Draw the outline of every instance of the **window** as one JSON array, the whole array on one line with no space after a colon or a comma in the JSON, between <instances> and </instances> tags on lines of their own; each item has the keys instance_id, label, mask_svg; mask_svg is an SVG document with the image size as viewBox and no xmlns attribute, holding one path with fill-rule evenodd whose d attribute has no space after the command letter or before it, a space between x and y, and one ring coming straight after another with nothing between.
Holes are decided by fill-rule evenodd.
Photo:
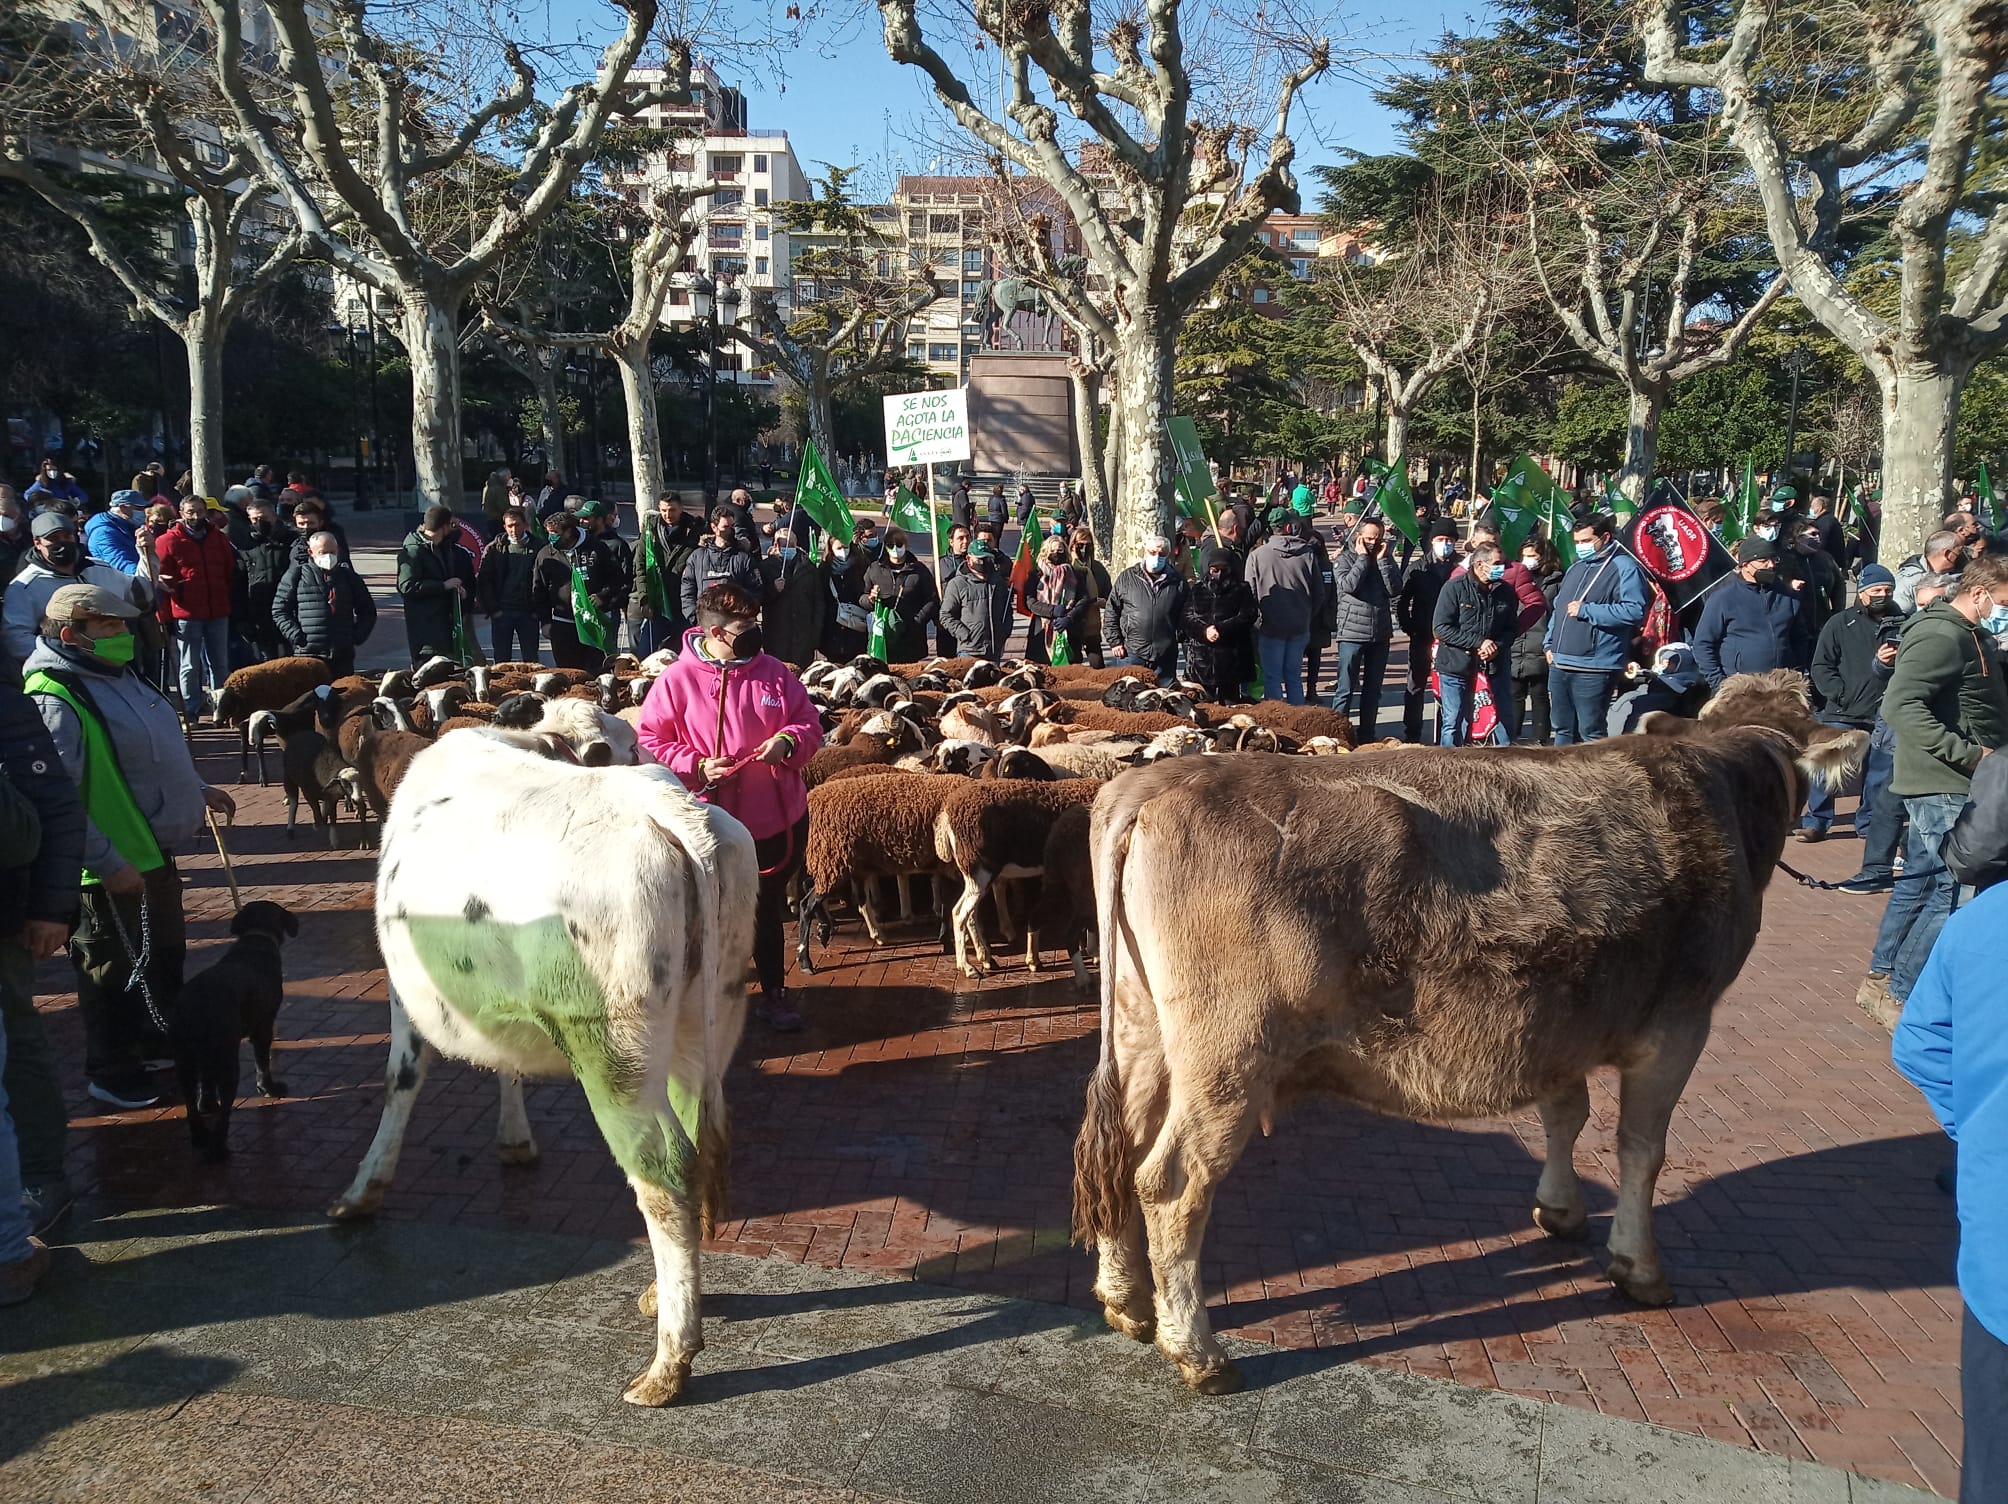
<instances>
[{"instance_id":1,"label":"window","mask_svg":"<svg viewBox=\"0 0 2008 1504\"><path fill-rule=\"evenodd\" d=\"M1290 263L1293 277L1300 281L1309 279L1311 272L1311 262L1309 258L1298 257L1291 259Z\"/></svg>"},{"instance_id":2,"label":"window","mask_svg":"<svg viewBox=\"0 0 2008 1504\"><path fill-rule=\"evenodd\" d=\"M714 210L737 207L743 203L743 192L737 189L720 189L710 196L709 205Z\"/></svg>"},{"instance_id":3,"label":"window","mask_svg":"<svg viewBox=\"0 0 2008 1504\"><path fill-rule=\"evenodd\" d=\"M716 249L737 248L742 244L744 225L737 223L720 223L714 222L708 226L708 236L711 246Z\"/></svg>"},{"instance_id":4,"label":"window","mask_svg":"<svg viewBox=\"0 0 2008 1504\"><path fill-rule=\"evenodd\" d=\"M736 153L727 154L714 152L709 155L709 163L711 174L716 178L727 181L736 180L742 171L743 163L743 155Z\"/></svg>"},{"instance_id":5,"label":"window","mask_svg":"<svg viewBox=\"0 0 2008 1504\"><path fill-rule=\"evenodd\" d=\"M907 351L907 358L916 363L924 363L927 357L927 345L917 342L908 344Z\"/></svg>"},{"instance_id":6,"label":"window","mask_svg":"<svg viewBox=\"0 0 2008 1504\"><path fill-rule=\"evenodd\" d=\"M960 222L956 215L949 214L935 214L928 217L928 232L937 235L957 235L960 231Z\"/></svg>"},{"instance_id":7,"label":"window","mask_svg":"<svg viewBox=\"0 0 2008 1504\"><path fill-rule=\"evenodd\" d=\"M970 273L981 274L985 269L985 250L978 248L964 250L962 254L962 269L965 274Z\"/></svg>"},{"instance_id":8,"label":"window","mask_svg":"<svg viewBox=\"0 0 2008 1504\"><path fill-rule=\"evenodd\" d=\"M672 287L668 296L668 303L672 306L689 306L689 293L687 289L679 287Z\"/></svg>"},{"instance_id":9,"label":"window","mask_svg":"<svg viewBox=\"0 0 2008 1504\"><path fill-rule=\"evenodd\" d=\"M769 225L763 223L755 225L754 237L757 242L768 242L770 235Z\"/></svg>"},{"instance_id":10,"label":"window","mask_svg":"<svg viewBox=\"0 0 2008 1504\"><path fill-rule=\"evenodd\" d=\"M1292 239L1297 245L1315 247L1319 240L1319 232L1313 227L1303 227L1292 231Z\"/></svg>"},{"instance_id":11,"label":"window","mask_svg":"<svg viewBox=\"0 0 2008 1504\"><path fill-rule=\"evenodd\" d=\"M1250 299L1252 303L1259 305L1269 303L1269 294L1267 289L1258 287L1252 290Z\"/></svg>"},{"instance_id":12,"label":"window","mask_svg":"<svg viewBox=\"0 0 2008 1504\"><path fill-rule=\"evenodd\" d=\"M946 343L930 343L927 348L927 359L933 363L952 363L959 362L961 353L959 345Z\"/></svg>"},{"instance_id":13,"label":"window","mask_svg":"<svg viewBox=\"0 0 2008 1504\"><path fill-rule=\"evenodd\" d=\"M754 203L756 207L766 207L769 203L769 190L765 188L755 188L754 193Z\"/></svg>"},{"instance_id":14,"label":"window","mask_svg":"<svg viewBox=\"0 0 2008 1504\"><path fill-rule=\"evenodd\" d=\"M714 256L711 260L711 270L714 277L744 277L746 270L746 259L742 256L728 255L726 256Z\"/></svg>"},{"instance_id":15,"label":"window","mask_svg":"<svg viewBox=\"0 0 2008 1504\"><path fill-rule=\"evenodd\" d=\"M769 275L769 257L756 257L754 263L755 275L764 276Z\"/></svg>"},{"instance_id":16,"label":"window","mask_svg":"<svg viewBox=\"0 0 2008 1504\"><path fill-rule=\"evenodd\" d=\"M924 235L926 227L926 216L919 213L912 213L907 216L908 236L916 238Z\"/></svg>"},{"instance_id":17,"label":"window","mask_svg":"<svg viewBox=\"0 0 2008 1504\"><path fill-rule=\"evenodd\" d=\"M969 302L979 299L982 294L982 284L980 280L965 280L962 284L962 297Z\"/></svg>"},{"instance_id":18,"label":"window","mask_svg":"<svg viewBox=\"0 0 2008 1504\"><path fill-rule=\"evenodd\" d=\"M769 170L769 159L767 154L753 154L753 160L752 171L756 174L766 174Z\"/></svg>"}]
</instances>

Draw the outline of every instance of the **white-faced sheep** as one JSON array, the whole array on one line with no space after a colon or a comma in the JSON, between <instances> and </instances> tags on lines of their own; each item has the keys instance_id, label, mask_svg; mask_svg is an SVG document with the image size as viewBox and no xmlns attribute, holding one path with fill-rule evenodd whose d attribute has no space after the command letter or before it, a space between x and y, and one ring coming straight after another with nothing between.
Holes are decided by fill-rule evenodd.
<instances>
[{"instance_id":1,"label":"white-faced sheep","mask_svg":"<svg viewBox=\"0 0 2008 1504\"><path fill-rule=\"evenodd\" d=\"M963 876L963 891L951 914L958 967L971 978L996 967L976 912L983 896L999 878L1041 876L1047 835L1057 816L1069 807L1091 804L1103 784L1094 780L1079 778L1047 783L1018 780L955 780L935 825L936 854ZM1037 951L1028 947L1028 967L1037 970Z\"/></svg>"}]
</instances>

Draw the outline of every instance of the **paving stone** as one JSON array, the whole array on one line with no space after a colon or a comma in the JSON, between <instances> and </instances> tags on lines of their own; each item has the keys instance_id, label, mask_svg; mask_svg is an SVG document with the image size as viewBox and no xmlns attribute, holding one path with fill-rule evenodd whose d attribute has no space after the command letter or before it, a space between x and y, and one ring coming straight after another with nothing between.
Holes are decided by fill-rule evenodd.
<instances>
[{"instance_id":1,"label":"paving stone","mask_svg":"<svg viewBox=\"0 0 2008 1504\"><path fill-rule=\"evenodd\" d=\"M1545 1414L1540 1449L1539 1490L1540 1504L1601 1504L1619 1496L1634 1504L1795 1504L1791 1465L1785 1457L1751 1456L1698 1437L1557 1406Z\"/></svg>"}]
</instances>

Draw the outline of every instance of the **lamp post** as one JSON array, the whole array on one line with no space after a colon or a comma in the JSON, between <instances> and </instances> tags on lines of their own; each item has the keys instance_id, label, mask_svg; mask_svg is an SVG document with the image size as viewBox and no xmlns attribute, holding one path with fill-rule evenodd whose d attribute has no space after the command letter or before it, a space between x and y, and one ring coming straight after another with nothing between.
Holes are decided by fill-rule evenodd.
<instances>
[{"instance_id":1,"label":"lamp post","mask_svg":"<svg viewBox=\"0 0 2008 1504\"><path fill-rule=\"evenodd\" d=\"M1799 346L1782 356L1781 363L1791 376L1787 431L1783 469L1788 477L1794 472L1794 457L1796 441L1796 431L1800 408L1800 386L1802 373L1812 363L1814 356L1807 350Z\"/></svg>"},{"instance_id":2,"label":"lamp post","mask_svg":"<svg viewBox=\"0 0 2008 1504\"><path fill-rule=\"evenodd\" d=\"M722 282L716 282L708 275L699 272L690 287L693 314L705 327L707 351L707 378L705 390L706 450L706 511L717 502L719 490L719 471L717 450L716 391L718 382L719 336L721 327L729 328L736 324L741 294L728 275L721 273Z\"/></svg>"}]
</instances>

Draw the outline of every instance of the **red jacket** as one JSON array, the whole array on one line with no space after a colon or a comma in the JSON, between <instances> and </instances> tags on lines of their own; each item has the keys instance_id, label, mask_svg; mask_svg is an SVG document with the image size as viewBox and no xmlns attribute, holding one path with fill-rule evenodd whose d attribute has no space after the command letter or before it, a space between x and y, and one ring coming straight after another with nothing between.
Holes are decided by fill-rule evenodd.
<instances>
[{"instance_id":1,"label":"red jacket","mask_svg":"<svg viewBox=\"0 0 2008 1504\"><path fill-rule=\"evenodd\" d=\"M215 620L230 617L235 550L223 528L211 522L200 541L191 536L184 524L177 522L157 542L161 582L174 619Z\"/></svg>"}]
</instances>

